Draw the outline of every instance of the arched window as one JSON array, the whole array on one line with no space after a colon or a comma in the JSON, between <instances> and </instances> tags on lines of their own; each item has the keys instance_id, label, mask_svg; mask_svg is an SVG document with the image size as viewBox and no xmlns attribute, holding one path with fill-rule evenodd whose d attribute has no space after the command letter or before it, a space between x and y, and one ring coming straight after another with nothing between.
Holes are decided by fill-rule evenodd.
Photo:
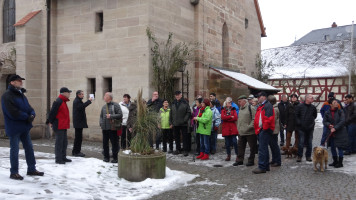
<instances>
[{"instance_id":1,"label":"arched window","mask_svg":"<svg viewBox=\"0 0 356 200\"><path fill-rule=\"evenodd\" d=\"M222 59L223 67L228 68L229 68L229 37L228 28L226 23L224 23L222 29Z\"/></svg>"},{"instance_id":2,"label":"arched window","mask_svg":"<svg viewBox=\"0 0 356 200\"><path fill-rule=\"evenodd\" d=\"M6 0L4 1L3 10L3 43L6 43L15 41L15 27L13 26L15 23L15 0Z\"/></svg>"}]
</instances>

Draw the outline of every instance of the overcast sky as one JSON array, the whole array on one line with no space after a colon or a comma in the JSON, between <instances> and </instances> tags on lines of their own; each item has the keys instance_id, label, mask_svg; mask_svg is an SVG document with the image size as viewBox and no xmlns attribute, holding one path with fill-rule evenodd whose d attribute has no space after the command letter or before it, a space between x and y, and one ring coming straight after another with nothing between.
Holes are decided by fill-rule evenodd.
<instances>
[{"instance_id":1,"label":"overcast sky","mask_svg":"<svg viewBox=\"0 0 356 200\"><path fill-rule=\"evenodd\" d=\"M262 17L266 31L267 37L262 38L262 44L261 48L264 49L287 46L293 43L297 38L297 40L314 29L318 29L331 27L332 22L336 22L338 26L351 25L354 20L356 24L356 0L258 0L261 9ZM356 25L355 27L354 26L356 32Z\"/></svg>"}]
</instances>

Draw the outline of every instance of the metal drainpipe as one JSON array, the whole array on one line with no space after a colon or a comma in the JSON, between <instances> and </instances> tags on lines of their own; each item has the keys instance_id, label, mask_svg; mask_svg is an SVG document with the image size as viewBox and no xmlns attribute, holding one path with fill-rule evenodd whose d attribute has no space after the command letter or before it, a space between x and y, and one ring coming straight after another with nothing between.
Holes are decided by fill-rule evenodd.
<instances>
[{"instance_id":1,"label":"metal drainpipe","mask_svg":"<svg viewBox=\"0 0 356 200\"><path fill-rule=\"evenodd\" d=\"M50 110L51 94L51 0L46 0L47 14L47 107L46 118L48 118ZM46 137L49 138L50 138L50 134L49 127L47 127L46 130Z\"/></svg>"}]
</instances>

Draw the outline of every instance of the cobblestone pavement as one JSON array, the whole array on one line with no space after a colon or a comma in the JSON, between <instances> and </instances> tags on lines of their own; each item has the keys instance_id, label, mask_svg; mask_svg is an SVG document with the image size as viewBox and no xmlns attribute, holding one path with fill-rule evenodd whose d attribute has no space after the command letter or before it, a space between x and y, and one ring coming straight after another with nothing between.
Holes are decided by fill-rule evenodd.
<instances>
[{"instance_id":1,"label":"cobblestone pavement","mask_svg":"<svg viewBox=\"0 0 356 200\"><path fill-rule=\"evenodd\" d=\"M356 179L356 175L341 173L336 170L328 170L324 173L318 172L314 172L312 162L306 162L304 157L302 163L296 163L296 158L286 158L282 155L282 166L275 168L265 174L256 175L251 172L257 166L249 167L244 166L232 167L234 158L229 162L224 161L225 157L225 150L220 147L224 144L222 139L219 143L218 153L212 156L210 161L193 160L193 156L184 157L181 155L175 156L167 155L167 165L170 169L184 171L191 174L197 174L200 176L187 185L179 188L162 193L151 198L159 200L176 199L262 199L266 198L275 199L356 199L356 192L355 187ZM101 150L102 152L101 143L84 141L82 151L89 157L94 157L102 159ZM34 140L33 142L35 151L54 153L54 140ZM313 145L317 146L320 141L322 129L318 127L314 133ZM0 146L8 146L8 141L5 139L0 139ZM72 141L69 141L68 150L68 155L71 155ZM329 149L329 160L331 160L331 154ZM213 166L221 163L220 167ZM245 153L249 154L248 149ZM257 155L255 162L257 164Z\"/></svg>"}]
</instances>

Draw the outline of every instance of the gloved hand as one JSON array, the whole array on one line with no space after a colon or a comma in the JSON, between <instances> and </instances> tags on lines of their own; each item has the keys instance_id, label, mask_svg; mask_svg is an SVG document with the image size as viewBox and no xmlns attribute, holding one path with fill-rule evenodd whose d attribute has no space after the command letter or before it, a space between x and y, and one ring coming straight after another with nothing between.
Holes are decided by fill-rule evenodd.
<instances>
[{"instance_id":1,"label":"gloved hand","mask_svg":"<svg viewBox=\"0 0 356 200\"><path fill-rule=\"evenodd\" d=\"M31 123L34 121L35 116L34 115L30 115L27 120L30 124Z\"/></svg>"}]
</instances>

